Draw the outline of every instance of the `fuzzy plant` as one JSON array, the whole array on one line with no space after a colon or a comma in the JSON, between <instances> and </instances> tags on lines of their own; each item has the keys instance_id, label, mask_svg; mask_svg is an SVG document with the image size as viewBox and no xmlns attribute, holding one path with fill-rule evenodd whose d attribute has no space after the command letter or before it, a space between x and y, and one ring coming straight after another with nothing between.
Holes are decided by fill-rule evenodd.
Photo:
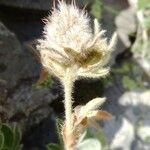
<instances>
[{"instance_id":1,"label":"fuzzy plant","mask_svg":"<svg viewBox=\"0 0 150 150\"><path fill-rule=\"evenodd\" d=\"M90 123L95 126L97 125L96 120L99 119L104 119L110 117L110 114L105 111L98 110L99 107L105 102L105 98L95 98L83 106L77 106L74 108L72 107L73 101L72 95L74 83L77 79L82 78L97 78L106 76L109 72L109 67L106 67L112 52L116 39L116 34L114 34L112 38L109 43L108 43L106 38L103 38L105 31L101 29L99 23L95 18L94 23L94 28L93 30L90 24L91 21L90 18L83 8L81 11L76 5L74 0L69 4L59 0L57 6L54 5L53 9L50 14L44 21L45 23L43 39L38 40L37 48L40 54L42 64L45 69L50 73L59 78L64 88L64 97L65 119L61 129L65 150L74 150L76 143L80 136L83 132L84 128Z\"/></svg>"}]
</instances>

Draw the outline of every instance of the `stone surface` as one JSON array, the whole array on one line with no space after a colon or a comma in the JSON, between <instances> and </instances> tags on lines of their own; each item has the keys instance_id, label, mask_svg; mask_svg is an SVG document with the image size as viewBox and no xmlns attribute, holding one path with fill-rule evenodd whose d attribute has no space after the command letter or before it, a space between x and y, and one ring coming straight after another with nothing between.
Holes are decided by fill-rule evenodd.
<instances>
[{"instance_id":1,"label":"stone surface","mask_svg":"<svg viewBox=\"0 0 150 150\"><path fill-rule=\"evenodd\" d=\"M18 118L21 115L24 118L28 118L31 114L36 112L36 111L40 110L44 107L48 106L52 101L58 97L58 94L54 94L52 91L52 89L44 88L34 88L29 85L23 85L23 84L18 88L17 88L13 95L7 99L7 108L9 105L9 110L8 117L14 120L19 119L18 120L23 118Z\"/></svg>"},{"instance_id":2,"label":"stone surface","mask_svg":"<svg viewBox=\"0 0 150 150\"><path fill-rule=\"evenodd\" d=\"M5 0L1 0L0 3L2 5L14 7L16 7L30 9L36 9L45 10L49 10L49 9L52 5L52 0L44 0L44 3L43 0L11 0L7 1Z\"/></svg>"},{"instance_id":3,"label":"stone surface","mask_svg":"<svg viewBox=\"0 0 150 150\"><path fill-rule=\"evenodd\" d=\"M136 21L135 10L130 7L120 12L120 14L116 17L115 22L117 28L117 32L120 39L124 46L124 49L126 49L130 47L131 46L131 42L129 38L129 36L131 33L135 33L136 32L137 24L136 26Z\"/></svg>"},{"instance_id":4,"label":"stone surface","mask_svg":"<svg viewBox=\"0 0 150 150\"><path fill-rule=\"evenodd\" d=\"M58 97L59 94L56 92L53 91L59 89L55 86L52 88L37 88L33 87L33 84L37 82L36 81L38 78L41 66L34 57L29 50L22 46L17 38L15 34L10 31L0 22L0 77L0 116L1 114L3 120L7 119L17 121L21 120L26 119L33 113L34 113L39 110L51 103L54 99ZM38 119L41 120L43 119Z\"/></svg>"},{"instance_id":5,"label":"stone surface","mask_svg":"<svg viewBox=\"0 0 150 150\"><path fill-rule=\"evenodd\" d=\"M133 126L128 120L123 118L121 129L120 127L119 129L113 138L113 139L110 145L111 145L110 148L111 149L119 149L126 150L130 150L131 145L133 140L134 140L134 130Z\"/></svg>"},{"instance_id":6,"label":"stone surface","mask_svg":"<svg viewBox=\"0 0 150 150\"><path fill-rule=\"evenodd\" d=\"M6 82L5 81L0 79L0 120L7 120L7 109L4 108L6 99L8 94L8 91L6 87Z\"/></svg>"},{"instance_id":7,"label":"stone surface","mask_svg":"<svg viewBox=\"0 0 150 150\"><path fill-rule=\"evenodd\" d=\"M44 147L49 143L54 143L58 142L57 139L56 129L55 122L55 117L57 116L53 115L52 115L52 111L51 114L51 115L47 115L47 117L43 119L40 123L36 124L35 123L32 127L28 128L27 126L25 134L23 136L24 145L23 150L43 150L47 149Z\"/></svg>"},{"instance_id":8,"label":"stone surface","mask_svg":"<svg viewBox=\"0 0 150 150\"><path fill-rule=\"evenodd\" d=\"M38 79L41 66L34 57L29 50L20 43L15 34L6 28L4 24L0 22L0 121L14 121L23 124L23 137L24 149L28 150L33 148L44 149L45 145L50 142L56 142L55 123L54 119L55 119L54 113L49 105L53 101L58 97L60 93L58 85L55 81L51 87L36 87L35 84Z\"/></svg>"},{"instance_id":9,"label":"stone surface","mask_svg":"<svg viewBox=\"0 0 150 150\"><path fill-rule=\"evenodd\" d=\"M38 76L39 70L40 70L40 66L37 62L33 57L30 52L22 48L21 44L20 43L14 33L10 32L0 21L0 79L5 81L6 82L7 88L10 89L11 89L17 86L21 80L32 79Z\"/></svg>"},{"instance_id":10,"label":"stone surface","mask_svg":"<svg viewBox=\"0 0 150 150\"><path fill-rule=\"evenodd\" d=\"M54 0L44 0L44 3L43 0L11 0L5 1L7 0L1 0L0 3L0 5L4 6L15 7L25 9L31 9L35 10L34 9L36 10L49 11L51 7L52 7L54 2L52 1ZM76 3L82 7L86 4L92 2L92 0L84 0L80 1L76 1L78 2ZM70 4L70 0L65 0L68 1ZM56 1L55 3L57 3Z\"/></svg>"},{"instance_id":11,"label":"stone surface","mask_svg":"<svg viewBox=\"0 0 150 150\"><path fill-rule=\"evenodd\" d=\"M133 32L135 32L135 18L133 13L134 12L130 10L129 5L127 0L121 0L123 1L117 0L104 0L102 1L104 6L102 9L102 17L101 21L102 27L104 30L105 28L107 32L106 33L107 37L111 38L113 33L116 32L118 37L116 45L114 48L113 54L111 58L110 64L111 66L116 63L116 57L120 54L127 50L131 45L131 43L129 39L129 34ZM130 25L127 24L130 23L132 27L132 29L130 29ZM130 20L132 21L129 21Z\"/></svg>"},{"instance_id":12,"label":"stone surface","mask_svg":"<svg viewBox=\"0 0 150 150\"><path fill-rule=\"evenodd\" d=\"M141 91L134 91L126 92L119 98L118 105L122 106L124 107L124 111L122 114L118 109L118 115L114 115L115 117L111 120L104 123L104 127L103 128L104 132L107 137L109 143L112 150L116 149L127 150L149 150L150 146L150 142L149 140L150 136L149 132L150 128L150 107L149 102L150 92L149 90L145 91L139 90Z\"/></svg>"}]
</instances>

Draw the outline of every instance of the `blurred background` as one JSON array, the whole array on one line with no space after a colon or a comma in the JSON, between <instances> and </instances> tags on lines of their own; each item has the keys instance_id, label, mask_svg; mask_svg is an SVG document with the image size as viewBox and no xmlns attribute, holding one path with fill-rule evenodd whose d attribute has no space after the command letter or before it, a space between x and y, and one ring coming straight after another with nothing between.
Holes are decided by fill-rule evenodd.
<instances>
[{"instance_id":1,"label":"blurred background","mask_svg":"<svg viewBox=\"0 0 150 150\"><path fill-rule=\"evenodd\" d=\"M44 75L43 72L40 79L41 69L41 65L34 53L35 41L42 37L42 33L44 24L41 20L48 15L53 5L53 0L0 0L0 150L17 150L21 148L24 150L45 150L48 143L58 143L55 124L58 117L63 119L64 115L63 101L63 90L59 81L49 74L46 79L41 80ZM90 14L90 18L98 18L102 29L106 29L106 36L109 40L115 30L118 35L118 40L116 46L109 64L112 68L109 76L98 80L80 80L75 83L74 93L73 93L75 101L74 105L83 104L95 97L103 96L108 99L102 108L110 113L114 116L110 120L104 121L100 121L102 131L101 138L102 146L112 150L150 150L150 0L76 0L77 5L82 9L86 4L86 9Z\"/></svg>"}]
</instances>

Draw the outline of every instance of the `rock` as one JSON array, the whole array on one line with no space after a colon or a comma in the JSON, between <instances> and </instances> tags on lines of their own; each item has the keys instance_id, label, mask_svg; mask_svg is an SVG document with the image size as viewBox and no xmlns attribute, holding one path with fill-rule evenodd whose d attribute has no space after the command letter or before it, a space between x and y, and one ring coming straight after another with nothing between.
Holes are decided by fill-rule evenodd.
<instances>
[{"instance_id":1,"label":"rock","mask_svg":"<svg viewBox=\"0 0 150 150\"><path fill-rule=\"evenodd\" d=\"M6 102L8 92L8 88L13 87L14 83L15 83L19 80L16 79L14 82L13 78L15 75L15 71L13 75L13 73L11 70L15 68L17 70L14 65L14 68L11 68L13 64L12 62L16 60L13 59L17 58L15 56L19 54L21 51L21 46L14 33L10 32L0 21L0 111L1 119L3 120L7 119L7 115L6 114L7 110L4 106Z\"/></svg>"},{"instance_id":2,"label":"rock","mask_svg":"<svg viewBox=\"0 0 150 150\"><path fill-rule=\"evenodd\" d=\"M117 103L124 107L124 111L123 113L118 110L118 115L114 115L115 117L111 120L104 122L104 126L103 129L108 139L108 141L112 150L116 149L121 148L121 150L148 150L150 147L150 143L149 139L150 135L149 133L150 127L150 105L149 100L150 94L150 90L144 91L140 90L138 91L134 91L126 92L119 98L119 102Z\"/></svg>"},{"instance_id":3,"label":"rock","mask_svg":"<svg viewBox=\"0 0 150 150\"><path fill-rule=\"evenodd\" d=\"M132 121L132 123L137 129L138 132L138 128L146 126L149 126L150 128L150 104L149 100L150 94L150 90L144 91L140 90L142 91L132 91L124 93L124 94L119 100L120 105L121 105L127 108L124 114L128 120Z\"/></svg>"},{"instance_id":4,"label":"rock","mask_svg":"<svg viewBox=\"0 0 150 150\"><path fill-rule=\"evenodd\" d=\"M150 126L146 126L146 124L144 127L140 127L137 132L137 135L140 140L137 142L137 146L135 146L139 149L145 150L149 150L150 146Z\"/></svg>"},{"instance_id":5,"label":"rock","mask_svg":"<svg viewBox=\"0 0 150 150\"><path fill-rule=\"evenodd\" d=\"M17 121L24 120L24 121L33 114L34 114L47 106L56 98L58 97L58 89L55 84L53 88L34 88L33 85L36 81L39 75L41 65L40 65L28 49L25 49L20 43L17 38L15 34L10 31L0 22L0 77L0 114L4 119L7 118L7 120ZM43 117L47 117L48 114L45 116ZM41 119L39 118L39 120L43 120ZM44 111L41 112L44 113ZM37 122L36 120L35 123Z\"/></svg>"},{"instance_id":6,"label":"rock","mask_svg":"<svg viewBox=\"0 0 150 150\"><path fill-rule=\"evenodd\" d=\"M116 74L112 74L112 77L106 85L105 87L104 94L107 98L106 102L104 106L106 106L104 109L106 110L114 116L113 118L109 120L104 122L103 130L105 134L110 147L112 147L112 150L116 149L127 150L125 149L134 150L148 150L150 146L150 142L148 142L148 134L144 134L144 132L143 128L149 129L147 128L150 127L150 103L149 99L150 95L150 90L142 89L139 88L141 87L137 87L136 90L127 91L127 89L123 88L122 80L122 76L126 73L122 73L116 72ZM146 140L143 140L145 136L147 137ZM142 130L143 131L143 135L141 135ZM131 70L128 71L131 72ZM128 127L125 126L130 126ZM125 142L122 141L127 141Z\"/></svg>"},{"instance_id":7,"label":"rock","mask_svg":"<svg viewBox=\"0 0 150 150\"><path fill-rule=\"evenodd\" d=\"M8 92L6 88L6 82L5 81L0 79L0 102L1 104L5 102L5 100L7 97Z\"/></svg>"},{"instance_id":8,"label":"rock","mask_svg":"<svg viewBox=\"0 0 150 150\"><path fill-rule=\"evenodd\" d=\"M113 138L110 148L110 149L114 150L114 149L129 150L131 149L131 145L135 135L134 134L134 128L133 126L127 119L123 118L122 126L121 127L117 132Z\"/></svg>"},{"instance_id":9,"label":"rock","mask_svg":"<svg viewBox=\"0 0 150 150\"><path fill-rule=\"evenodd\" d=\"M103 30L104 29L106 29L107 33L106 31L107 38L108 36L110 40L114 32L116 32L118 36L117 42L112 55L111 58L110 63L111 67L116 61L116 57L120 54L124 52L128 47L129 49L129 42L130 44L129 38L127 34L130 33L131 29L130 30L130 26L131 25L127 26L128 22L128 18L131 19L133 18L132 23L131 21L135 33L135 24L133 24L135 19L131 10L128 14L129 9L129 5L127 0L121 0L123 1L117 0L102 0L104 8L103 6L102 10L102 17L101 22Z\"/></svg>"},{"instance_id":10,"label":"rock","mask_svg":"<svg viewBox=\"0 0 150 150\"><path fill-rule=\"evenodd\" d=\"M120 98L119 103L123 106L130 106L134 107L138 106L136 107L143 105L149 107L150 107L150 100L149 102L150 95L150 91L148 90L144 92L143 92L139 90L138 91L136 90L137 91L132 91L124 93L124 95Z\"/></svg>"},{"instance_id":11,"label":"rock","mask_svg":"<svg viewBox=\"0 0 150 150\"><path fill-rule=\"evenodd\" d=\"M143 29L141 28L143 27L139 27L139 30L138 28L136 39L132 47L133 57L134 59L138 64L145 74L149 77L150 77L150 57L149 52L150 48L148 47L150 47L150 43L149 41L144 39L142 35L143 34L145 34ZM150 38L148 37L147 37L148 39ZM150 13L149 14L150 16Z\"/></svg>"},{"instance_id":12,"label":"rock","mask_svg":"<svg viewBox=\"0 0 150 150\"><path fill-rule=\"evenodd\" d=\"M5 81L6 82L6 86L8 89L12 89L18 85L19 84L21 80L32 79L38 76L40 68L40 66L30 53L29 51L23 49L20 43L14 33L10 32L0 21L0 79Z\"/></svg>"},{"instance_id":13,"label":"rock","mask_svg":"<svg viewBox=\"0 0 150 150\"><path fill-rule=\"evenodd\" d=\"M0 54L3 55L6 53L12 52L14 54L19 54L21 51L21 46L18 40L17 39L17 38L14 33L13 33L6 28L2 22L0 22Z\"/></svg>"},{"instance_id":14,"label":"rock","mask_svg":"<svg viewBox=\"0 0 150 150\"><path fill-rule=\"evenodd\" d=\"M7 1L5 0L1 0L0 2L0 6L1 5L12 7L16 7L24 9L32 9L37 10L48 11L52 8L54 1L55 0L44 0L44 3L43 0L11 0ZM79 1L76 3L82 7L86 4L91 2L93 0L81 0L83 1ZM56 1L55 3L57 3Z\"/></svg>"},{"instance_id":15,"label":"rock","mask_svg":"<svg viewBox=\"0 0 150 150\"><path fill-rule=\"evenodd\" d=\"M39 88L39 89L31 87L32 86L26 85L21 85L14 93L11 97L8 97L7 102L7 103L9 106L9 110L8 117L12 119L10 120L19 120L23 118L28 118L31 114L36 112L49 104L55 99L58 97L58 94L53 94L52 89L44 88Z\"/></svg>"},{"instance_id":16,"label":"rock","mask_svg":"<svg viewBox=\"0 0 150 150\"><path fill-rule=\"evenodd\" d=\"M46 10L50 10L48 9L52 6L53 2L52 0L45 0L43 3L43 0L35 0L37 1L33 0L14 0L16 1L12 0L6 1L5 0L1 0L0 3L2 5L14 7L24 8L27 9L31 9Z\"/></svg>"},{"instance_id":17,"label":"rock","mask_svg":"<svg viewBox=\"0 0 150 150\"><path fill-rule=\"evenodd\" d=\"M52 114L51 107L50 109L49 105L54 99L58 97L58 91L56 85L52 88L38 88L32 87L38 77L41 65L37 62L31 53L21 45L16 36L16 35L11 32L1 23L0 26L0 39L1 43L0 48L0 62L1 66L0 75L0 118L4 121L11 121L20 122L30 130L32 126L37 126L37 129L40 124L45 118L51 122L50 118L46 118L49 116ZM44 131L49 131L49 133L53 131L44 128L46 125L42 128L44 135L42 136L46 138L42 140L43 141L50 139L56 139L53 132L53 137L49 134L48 138L44 136L46 135ZM32 141L37 138L38 138L36 134L37 134L38 130L30 134L28 132L29 138L31 137ZM39 143L41 144L41 139L40 139ZM45 145L42 143L43 148ZM53 125L54 127L54 122Z\"/></svg>"},{"instance_id":18,"label":"rock","mask_svg":"<svg viewBox=\"0 0 150 150\"><path fill-rule=\"evenodd\" d=\"M149 137L150 139L150 126L146 126L144 127L140 127L138 131L138 136L142 139L140 140L146 141L147 139L147 141L150 140ZM150 142L150 141L149 141L149 142Z\"/></svg>"},{"instance_id":19,"label":"rock","mask_svg":"<svg viewBox=\"0 0 150 150\"><path fill-rule=\"evenodd\" d=\"M128 7L118 12L118 13L112 21L115 25L112 27L109 26L108 29L109 32L110 29L109 28L111 28L116 32L118 37L115 49L112 56L110 64L113 65L116 61L116 57L120 54L122 53L130 47L131 47L131 43L129 35L136 32L136 26L137 28L136 21L135 12L132 8Z\"/></svg>"},{"instance_id":20,"label":"rock","mask_svg":"<svg viewBox=\"0 0 150 150\"><path fill-rule=\"evenodd\" d=\"M141 54L137 54L133 53L135 54L135 58L138 63L145 73L150 77L150 63L149 58L146 57L150 57L149 56L148 52L149 54L149 48L147 51L147 55L146 55L143 57L141 57Z\"/></svg>"},{"instance_id":21,"label":"rock","mask_svg":"<svg viewBox=\"0 0 150 150\"><path fill-rule=\"evenodd\" d=\"M26 131L23 136L23 140L22 138L24 144L23 149L24 150L43 150L47 149L45 148L48 143L55 143L59 141L57 141L57 137L56 130L57 130L55 124L55 117L51 111L51 115L48 115L47 118L43 119L39 124L33 124L35 125L30 128L27 128Z\"/></svg>"},{"instance_id":22,"label":"rock","mask_svg":"<svg viewBox=\"0 0 150 150\"><path fill-rule=\"evenodd\" d=\"M119 116L124 113L124 109L120 104L119 106L118 100L122 95L125 91L125 90L122 85L122 76L115 74L117 75L113 75L113 78L110 80L109 78L109 82L105 85L104 94L104 95L107 99L105 103L106 108L108 112L109 112L113 115L118 117Z\"/></svg>"},{"instance_id":23,"label":"rock","mask_svg":"<svg viewBox=\"0 0 150 150\"><path fill-rule=\"evenodd\" d=\"M132 123L122 115L118 116L120 117L116 117L116 116L106 122L104 122L103 131L105 136L106 136L108 144L110 148L110 150L118 150L116 149L125 150L131 150L132 145L133 141L135 138L134 127Z\"/></svg>"},{"instance_id":24,"label":"rock","mask_svg":"<svg viewBox=\"0 0 150 150\"><path fill-rule=\"evenodd\" d=\"M0 121L4 121L7 120L7 109L4 108L5 102L8 95L8 92L6 86L6 82L5 81L0 79Z\"/></svg>"},{"instance_id":25,"label":"rock","mask_svg":"<svg viewBox=\"0 0 150 150\"><path fill-rule=\"evenodd\" d=\"M117 31L119 38L124 46L124 49L126 49L130 47L131 46L131 42L129 38L129 36L131 33L135 33L136 32L137 24L136 26L136 21L135 10L130 7L120 12L120 14L116 17L115 22L117 29Z\"/></svg>"},{"instance_id":26,"label":"rock","mask_svg":"<svg viewBox=\"0 0 150 150\"><path fill-rule=\"evenodd\" d=\"M47 105L43 106L42 106L37 110L35 110L30 114L30 118L29 116L27 120L28 127L25 129L29 129L27 128L35 125L39 125L38 124L49 116L53 115L54 113L52 109Z\"/></svg>"},{"instance_id":27,"label":"rock","mask_svg":"<svg viewBox=\"0 0 150 150\"><path fill-rule=\"evenodd\" d=\"M109 145L110 145L110 144L112 141L115 135L119 128L120 130L122 123L122 116L118 116L120 117L114 117L109 120L104 122L104 124L103 129L102 127L105 136Z\"/></svg>"}]
</instances>

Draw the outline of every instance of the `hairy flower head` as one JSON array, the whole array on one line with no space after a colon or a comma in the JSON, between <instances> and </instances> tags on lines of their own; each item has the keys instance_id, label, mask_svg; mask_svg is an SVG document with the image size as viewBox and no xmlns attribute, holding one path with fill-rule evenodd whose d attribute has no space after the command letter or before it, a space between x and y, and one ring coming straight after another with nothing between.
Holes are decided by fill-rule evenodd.
<instances>
[{"instance_id":1,"label":"hairy flower head","mask_svg":"<svg viewBox=\"0 0 150 150\"><path fill-rule=\"evenodd\" d=\"M72 5L68 5L65 3L60 3L58 7L58 9L54 8L52 15L47 18L49 20L48 21L44 29L45 37L45 38L51 47L52 48L62 52L63 54L65 46L66 47L68 47L75 50L75 51L80 52L87 43L91 38L92 37L92 33L91 29L89 25L89 19L86 13L76 8L76 6Z\"/></svg>"},{"instance_id":2,"label":"hairy flower head","mask_svg":"<svg viewBox=\"0 0 150 150\"><path fill-rule=\"evenodd\" d=\"M42 63L44 67L48 69L53 74L60 78L64 78L66 70L69 68L74 68L74 72L76 77L88 77L95 78L106 75L110 69L104 68L102 67L107 64L110 55L117 35L114 35L110 43L107 43L107 39L103 38L105 31L100 29L98 21L95 18L94 23L94 32L92 29L90 24L90 20L86 12L83 10L78 9L75 5L71 4L67 4L64 2L59 2L58 7L53 9L52 13L47 19L46 24L44 28L44 35L43 39L39 40L39 45L36 46L40 51Z\"/></svg>"}]
</instances>

